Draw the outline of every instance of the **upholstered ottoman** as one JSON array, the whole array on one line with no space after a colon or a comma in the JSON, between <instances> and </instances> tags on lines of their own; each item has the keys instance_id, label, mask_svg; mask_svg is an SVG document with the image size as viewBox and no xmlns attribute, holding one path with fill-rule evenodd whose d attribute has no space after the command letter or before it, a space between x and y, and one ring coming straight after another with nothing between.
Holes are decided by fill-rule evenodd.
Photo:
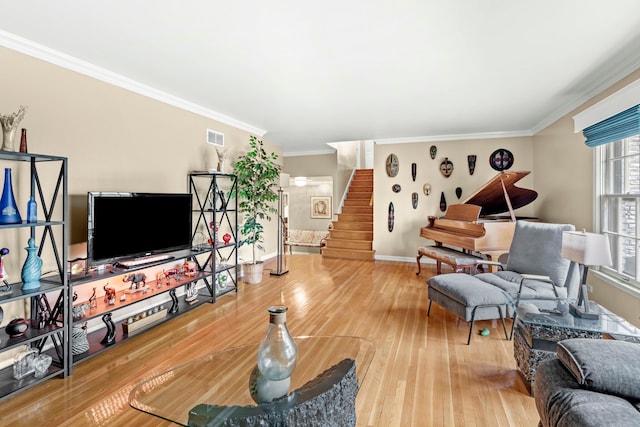
<instances>
[{"instance_id":1,"label":"upholstered ottoman","mask_svg":"<svg viewBox=\"0 0 640 427\"><path fill-rule=\"evenodd\" d=\"M434 301L444 308L450 311L465 321L470 322L470 326L467 344L469 344L475 320L501 319L506 339L509 339L504 320L504 316L512 312L511 306L511 298L500 289L465 273L449 273L435 276L427 280L429 304L428 315L430 314L431 305Z\"/></svg>"}]
</instances>

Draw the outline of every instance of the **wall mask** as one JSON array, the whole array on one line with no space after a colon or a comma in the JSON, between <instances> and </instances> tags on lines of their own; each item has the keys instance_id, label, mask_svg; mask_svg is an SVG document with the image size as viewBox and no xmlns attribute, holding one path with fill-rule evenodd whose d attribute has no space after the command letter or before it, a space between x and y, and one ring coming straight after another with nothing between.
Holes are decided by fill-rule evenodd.
<instances>
[{"instance_id":1,"label":"wall mask","mask_svg":"<svg viewBox=\"0 0 640 427\"><path fill-rule=\"evenodd\" d=\"M450 177L454 169L453 164L448 158L446 158L441 162L440 167L440 172L441 172L443 176L448 177L446 178Z\"/></svg>"}]
</instances>

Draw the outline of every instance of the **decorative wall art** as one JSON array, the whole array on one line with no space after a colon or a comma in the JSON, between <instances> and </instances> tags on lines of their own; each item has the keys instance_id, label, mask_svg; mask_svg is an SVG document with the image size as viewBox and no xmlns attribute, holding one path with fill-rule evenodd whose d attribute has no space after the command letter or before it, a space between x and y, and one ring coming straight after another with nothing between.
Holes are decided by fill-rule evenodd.
<instances>
[{"instance_id":1,"label":"decorative wall art","mask_svg":"<svg viewBox=\"0 0 640 427\"><path fill-rule=\"evenodd\" d=\"M444 192L441 192L440 205L440 209L443 213L444 212L447 210L447 205L445 197Z\"/></svg>"},{"instance_id":2,"label":"decorative wall art","mask_svg":"<svg viewBox=\"0 0 640 427\"><path fill-rule=\"evenodd\" d=\"M423 192L426 196L430 195L431 191L431 185L429 183L425 183L423 186Z\"/></svg>"},{"instance_id":3,"label":"decorative wall art","mask_svg":"<svg viewBox=\"0 0 640 427\"><path fill-rule=\"evenodd\" d=\"M453 164L448 158L446 158L441 162L440 166L440 170L443 176L448 177L446 178L450 177L454 169Z\"/></svg>"},{"instance_id":4,"label":"decorative wall art","mask_svg":"<svg viewBox=\"0 0 640 427\"><path fill-rule=\"evenodd\" d=\"M416 163L412 163L411 166L411 174L413 182L415 182L416 178L417 170L417 165Z\"/></svg>"},{"instance_id":5,"label":"decorative wall art","mask_svg":"<svg viewBox=\"0 0 640 427\"><path fill-rule=\"evenodd\" d=\"M398 184L394 184L392 187L392 191L395 193L399 193L401 190L401 186Z\"/></svg>"},{"instance_id":6,"label":"decorative wall art","mask_svg":"<svg viewBox=\"0 0 640 427\"><path fill-rule=\"evenodd\" d=\"M399 169L399 162L398 158L395 154L391 154L387 157L386 162L386 170L387 174L389 177L393 177L397 176Z\"/></svg>"},{"instance_id":7,"label":"decorative wall art","mask_svg":"<svg viewBox=\"0 0 640 427\"><path fill-rule=\"evenodd\" d=\"M462 189L461 187L457 187L455 190L455 193L458 199L460 199L462 194Z\"/></svg>"},{"instance_id":8,"label":"decorative wall art","mask_svg":"<svg viewBox=\"0 0 640 427\"><path fill-rule=\"evenodd\" d=\"M392 202L389 203L388 212L388 231L392 233L394 226L394 206Z\"/></svg>"},{"instance_id":9,"label":"decorative wall art","mask_svg":"<svg viewBox=\"0 0 640 427\"><path fill-rule=\"evenodd\" d=\"M418 194L417 192L413 192L411 196L412 200L412 205L413 209L416 209L418 205Z\"/></svg>"},{"instance_id":10,"label":"decorative wall art","mask_svg":"<svg viewBox=\"0 0 640 427\"><path fill-rule=\"evenodd\" d=\"M434 145L432 145L429 150L430 155L431 159L435 159L437 152L437 147Z\"/></svg>"},{"instance_id":11,"label":"decorative wall art","mask_svg":"<svg viewBox=\"0 0 640 427\"><path fill-rule=\"evenodd\" d=\"M490 155L489 162L491 166L494 170L501 171L509 169L513 165L514 161L514 156L510 151L506 149L501 148L496 150Z\"/></svg>"},{"instance_id":12,"label":"decorative wall art","mask_svg":"<svg viewBox=\"0 0 640 427\"><path fill-rule=\"evenodd\" d=\"M311 218L318 219L328 219L332 218L332 205L330 196L311 196Z\"/></svg>"},{"instance_id":13,"label":"decorative wall art","mask_svg":"<svg viewBox=\"0 0 640 427\"><path fill-rule=\"evenodd\" d=\"M473 175L475 170L476 163L477 157L476 155L467 155L469 171L470 175Z\"/></svg>"}]
</instances>

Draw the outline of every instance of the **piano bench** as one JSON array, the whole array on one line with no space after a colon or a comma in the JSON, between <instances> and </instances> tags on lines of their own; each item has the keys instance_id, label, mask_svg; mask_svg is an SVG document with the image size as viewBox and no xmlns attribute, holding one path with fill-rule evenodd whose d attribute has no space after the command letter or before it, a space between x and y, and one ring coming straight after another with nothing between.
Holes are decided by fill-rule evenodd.
<instances>
[{"instance_id":1,"label":"piano bench","mask_svg":"<svg viewBox=\"0 0 640 427\"><path fill-rule=\"evenodd\" d=\"M477 262L483 258L449 248L440 246L427 246L418 248L418 254L416 258L418 267L417 275L419 275L421 271L420 259L424 256L436 260L437 274L441 274L441 264L444 263L450 266L454 269L454 272L462 272L466 269L471 269L477 265Z\"/></svg>"}]
</instances>

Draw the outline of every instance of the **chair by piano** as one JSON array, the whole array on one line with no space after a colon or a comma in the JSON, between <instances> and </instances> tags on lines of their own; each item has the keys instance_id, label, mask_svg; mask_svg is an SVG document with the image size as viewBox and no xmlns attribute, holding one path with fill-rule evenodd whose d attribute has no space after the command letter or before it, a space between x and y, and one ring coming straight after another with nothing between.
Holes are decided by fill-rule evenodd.
<instances>
[{"instance_id":1,"label":"chair by piano","mask_svg":"<svg viewBox=\"0 0 640 427\"><path fill-rule=\"evenodd\" d=\"M558 224L518 221L516 225L513 240L510 246L506 268L495 272L472 275L461 273L453 273L437 275L428 280L429 313L433 301L470 323L469 343L474 320L484 320L502 318L502 314L491 308L497 306L504 309L508 317L515 319L517 304L525 300L541 309L554 310L560 300L573 299L577 297L580 279L578 270L572 267L570 261L561 256L562 238L563 231L574 231L575 227L569 224Z\"/></svg>"}]
</instances>

